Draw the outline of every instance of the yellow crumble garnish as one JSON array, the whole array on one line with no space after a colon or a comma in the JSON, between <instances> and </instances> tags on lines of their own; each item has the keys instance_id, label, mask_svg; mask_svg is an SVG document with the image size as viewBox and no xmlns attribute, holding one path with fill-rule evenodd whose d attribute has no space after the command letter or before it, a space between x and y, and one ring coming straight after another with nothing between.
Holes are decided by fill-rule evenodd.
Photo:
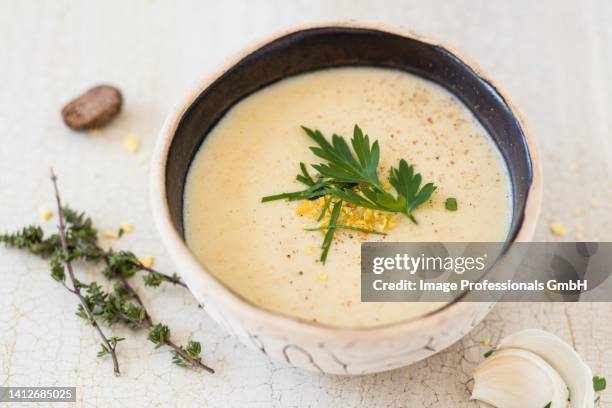
<instances>
[{"instance_id":1,"label":"yellow crumble garnish","mask_svg":"<svg viewBox=\"0 0 612 408\"><path fill-rule=\"evenodd\" d=\"M140 258L139 259L140 263L147 268L151 268L153 266L154 262L154 257L152 256L145 256Z\"/></svg>"},{"instance_id":2,"label":"yellow crumble garnish","mask_svg":"<svg viewBox=\"0 0 612 408\"><path fill-rule=\"evenodd\" d=\"M313 254L315 250L314 246L311 245L307 247L306 252L309 254Z\"/></svg>"},{"instance_id":3,"label":"yellow crumble garnish","mask_svg":"<svg viewBox=\"0 0 612 408\"><path fill-rule=\"evenodd\" d=\"M116 231L104 231L101 235L105 238L112 239L118 239L119 237L119 233Z\"/></svg>"},{"instance_id":4,"label":"yellow crumble garnish","mask_svg":"<svg viewBox=\"0 0 612 408\"><path fill-rule=\"evenodd\" d=\"M134 154L132 153L136 153L139 150L140 146L140 137L135 133L131 132L126 135L122 141L123 148L128 152Z\"/></svg>"},{"instance_id":5,"label":"yellow crumble garnish","mask_svg":"<svg viewBox=\"0 0 612 408\"><path fill-rule=\"evenodd\" d=\"M490 346L491 342L490 338L486 338L482 340L482 344L485 346Z\"/></svg>"},{"instance_id":6,"label":"yellow crumble garnish","mask_svg":"<svg viewBox=\"0 0 612 408\"><path fill-rule=\"evenodd\" d=\"M370 209L354 205L354 204L345 202L342 207L337 224L382 232L387 231L395 227L396 222L396 215L392 213ZM324 208L326 197L321 197L314 200L303 200L300 205L296 208L296 214L302 216L306 216L316 221L319 217ZM329 205L323 218L319 221L321 225L327 225L330 219L333 205ZM353 231L348 230L338 230L349 233ZM354 232L363 234L363 232Z\"/></svg>"},{"instance_id":7,"label":"yellow crumble garnish","mask_svg":"<svg viewBox=\"0 0 612 408\"><path fill-rule=\"evenodd\" d=\"M567 234L567 229L564 224L558 223L551 223L549 227L551 232L552 233L557 236L562 237L566 236Z\"/></svg>"},{"instance_id":8,"label":"yellow crumble garnish","mask_svg":"<svg viewBox=\"0 0 612 408\"><path fill-rule=\"evenodd\" d=\"M328 274L326 273L322 273L318 275L318 279L324 282L328 280Z\"/></svg>"},{"instance_id":9,"label":"yellow crumble garnish","mask_svg":"<svg viewBox=\"0 0 612 408\"><path fill-rule=\"evenodd\" d=\"M132 233L134 228L132 224L128 223L124 223L122 224L121 225L121 229L122 229L124 233Z\"/></svg>"},{"instance_id":10,"label":"yellow crumble garnish","mask_svg":"<svg viewBox=\"0 0 612 408\"><path fill-rule=\"evenodd\" d=\"M47 208L41 207L39 210L40 215L43 220L46 221L50 220L52 218L53 214L53 212Z\"/></svg>"}]
</instances>

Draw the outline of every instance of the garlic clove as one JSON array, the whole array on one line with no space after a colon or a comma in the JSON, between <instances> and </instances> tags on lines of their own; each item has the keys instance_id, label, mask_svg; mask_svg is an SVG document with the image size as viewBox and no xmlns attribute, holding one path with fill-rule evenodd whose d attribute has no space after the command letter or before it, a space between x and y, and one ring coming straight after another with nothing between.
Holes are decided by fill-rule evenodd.
<instances>
[{"instance_id":1,"label":"garlic clove","mask_svg":"<svg viewBox=\"0 0 612 408\"><path fill-rule=\"evenodd\" d=\"M535 354L528 351L517 349L506 349L497 351L478 366L474 373L475 383L471 398L502 408L542 408L551 403L550 408L559 408L566 407L568 394L567 388L563 380L555 370L545 361Z\"/></svg>"},{"instance_id":2,"label":"garlic clove","mask_svg":"<svg viewBox=\"0 0 612 408\"><path fill-rule=\"evenodd\" d=\"M593 376L591 370L584 362L578 353L568 344L557 336L542 330L534 329L528 329L513 334L502 340L498 347L499 350L510 348L517 348L529 351L539 356L555 369L567 385L571 395L570 408L593 408L595 396L592 381Z\"/></svg>"}]
</instances>

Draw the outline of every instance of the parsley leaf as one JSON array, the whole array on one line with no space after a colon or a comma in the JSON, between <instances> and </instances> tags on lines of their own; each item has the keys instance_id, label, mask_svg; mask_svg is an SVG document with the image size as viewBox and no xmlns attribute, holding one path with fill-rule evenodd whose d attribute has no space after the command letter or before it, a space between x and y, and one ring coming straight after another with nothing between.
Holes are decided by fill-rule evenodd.
<instances>
[{"instance_id":1,"label":"parsley leaf","mask_svg":"<svg viewBox=\"0 0 612 408\"><path fill-rule=\"evenodd\" d=\"M356 159L345 140L336 134L333 135L331 145L319 130L314 131L302 125L302 129L316 142L318 146L309 148L315 155L327 161L327 163L315 164L311 166L323 176L329 178L338 183L365 184L373 187L378 191L384 191L378 178L377 171L380 154L379 146L377 141L370 146L369 136L363 135L363 131L355 124L353 137L351 141L357 157Z\"/></svg>"}]
</instances>

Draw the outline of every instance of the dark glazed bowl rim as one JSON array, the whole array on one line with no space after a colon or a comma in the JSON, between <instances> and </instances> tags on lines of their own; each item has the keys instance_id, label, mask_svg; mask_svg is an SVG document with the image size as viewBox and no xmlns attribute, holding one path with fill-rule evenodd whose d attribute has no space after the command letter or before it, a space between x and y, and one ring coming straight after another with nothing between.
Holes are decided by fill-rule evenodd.
<instances>
[{"instance_id":1,"label":"dark glazed bowl rim","mask_svg":"<svg viewBox=\"0 0 612 408\"><path fill-rule=\"evenodd\" d=\"M255 305L232 290L207 271L206 267L197 261L191 253L182 238L181 225L177 226L169 208L167 187L170 180L167 177L168 156L175 136L185 117L189 115L195 105L201 102L202 97L209 88L220 81L250 57L270 46L280 46L293 36L305 33L321 32L326 33L370 31L382 36L395 36L402 39L413 41L444 51L450 58L454 58L473 72L484 85L483 90L493 92L507 108L515 120L523 138L519 141L525 150L530 167L530 177L521 212L512 216L517 226L507 241L528 241L532 238L540 208L541 198L541 173L536 151L520 116L498 87L491 82L472 62L436 42L425 40L421 36L399 32L393 29L353 24L333 24L294 30L264 42L242 55L220 72L212 76L198 89L189 96L179 109L168 117L157 143L151 168L151 198L154 217L163 242L179 268L179 271L198 300L211 300L220 310L229 311L243 319L265 319L281 330L287 330L288 326L308 331L318 336L325 331L329 333L348 332L380 332L402 327L409 333L428 320L446 314L451 316L468 308L469 303L454 301L425 315L384 325L358 328L354 327L331 326L304 320L265 309ZM458 96L454 90L448 90Z\"/></svg>"}]
</instances>

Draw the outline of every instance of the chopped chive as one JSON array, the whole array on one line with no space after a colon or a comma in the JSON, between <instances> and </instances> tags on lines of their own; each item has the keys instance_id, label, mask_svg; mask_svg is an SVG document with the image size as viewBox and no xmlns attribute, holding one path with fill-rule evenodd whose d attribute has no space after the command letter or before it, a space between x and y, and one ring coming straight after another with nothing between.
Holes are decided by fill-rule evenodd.
<instances>
[{"instance_id":1,"label":"chopped chive","mask_svg":"<svg viewBox=\"0 0 612 408\"><path fill-rule=\"evenodd\" d=\"M332 211L331 217L328 225L328 229L325 235L324 240L322 245L321 262L325 263L332 241L335 232L337 220L338 220L343 202L340 200L334 204Z\"/></svg>"},{"instance_id":2,"label":"chopped chive","mask_svg":"<svg viewBox=\"0 0 612 408\"><path fill-rule=\"evenodd\" d=\"M593 385L594 391L598 392L601 391L605 390L607 385L606 383L606 379L604 377L594 376L593 379Z\"/></svg>"},{"instance_id":3,"label":"chopped chive","mask_svg":"<svg viewBox=\"0 0 612 408\"><path fill-rule=\"evenodd\" d=\"M337 224L334 228L339 229L352 230L370 234L385 235L387 235L387 233L374 230L370 230L362 228L346 225ZM320 226L322 227L308 228L304 228L304 230L309 231L314 231L327 230L331 227L327 226Z\"/></svg>"},{"instance_id":4,"label":"chopped chive","mask_svg":"<svg viewBox=\"0 0 612 408\"><path fill-rule=\"evenodd\" d=\"M449 211L457 211L458 207L456 198L452 197L450 197L446 199L445 204L445 208Z\"/></svg>"},{"instance_id":5,"label":"chopped chive","mask_svg":"<svg viewBox=\"0 0 612 408\"><path fill-rule=\"evenodd\" d=\"M326 199L324 205L320 214L317 220L317 221L321 221L324 217L331 203L331 196L326 196Z\"/></svg>"}]
</instances>

